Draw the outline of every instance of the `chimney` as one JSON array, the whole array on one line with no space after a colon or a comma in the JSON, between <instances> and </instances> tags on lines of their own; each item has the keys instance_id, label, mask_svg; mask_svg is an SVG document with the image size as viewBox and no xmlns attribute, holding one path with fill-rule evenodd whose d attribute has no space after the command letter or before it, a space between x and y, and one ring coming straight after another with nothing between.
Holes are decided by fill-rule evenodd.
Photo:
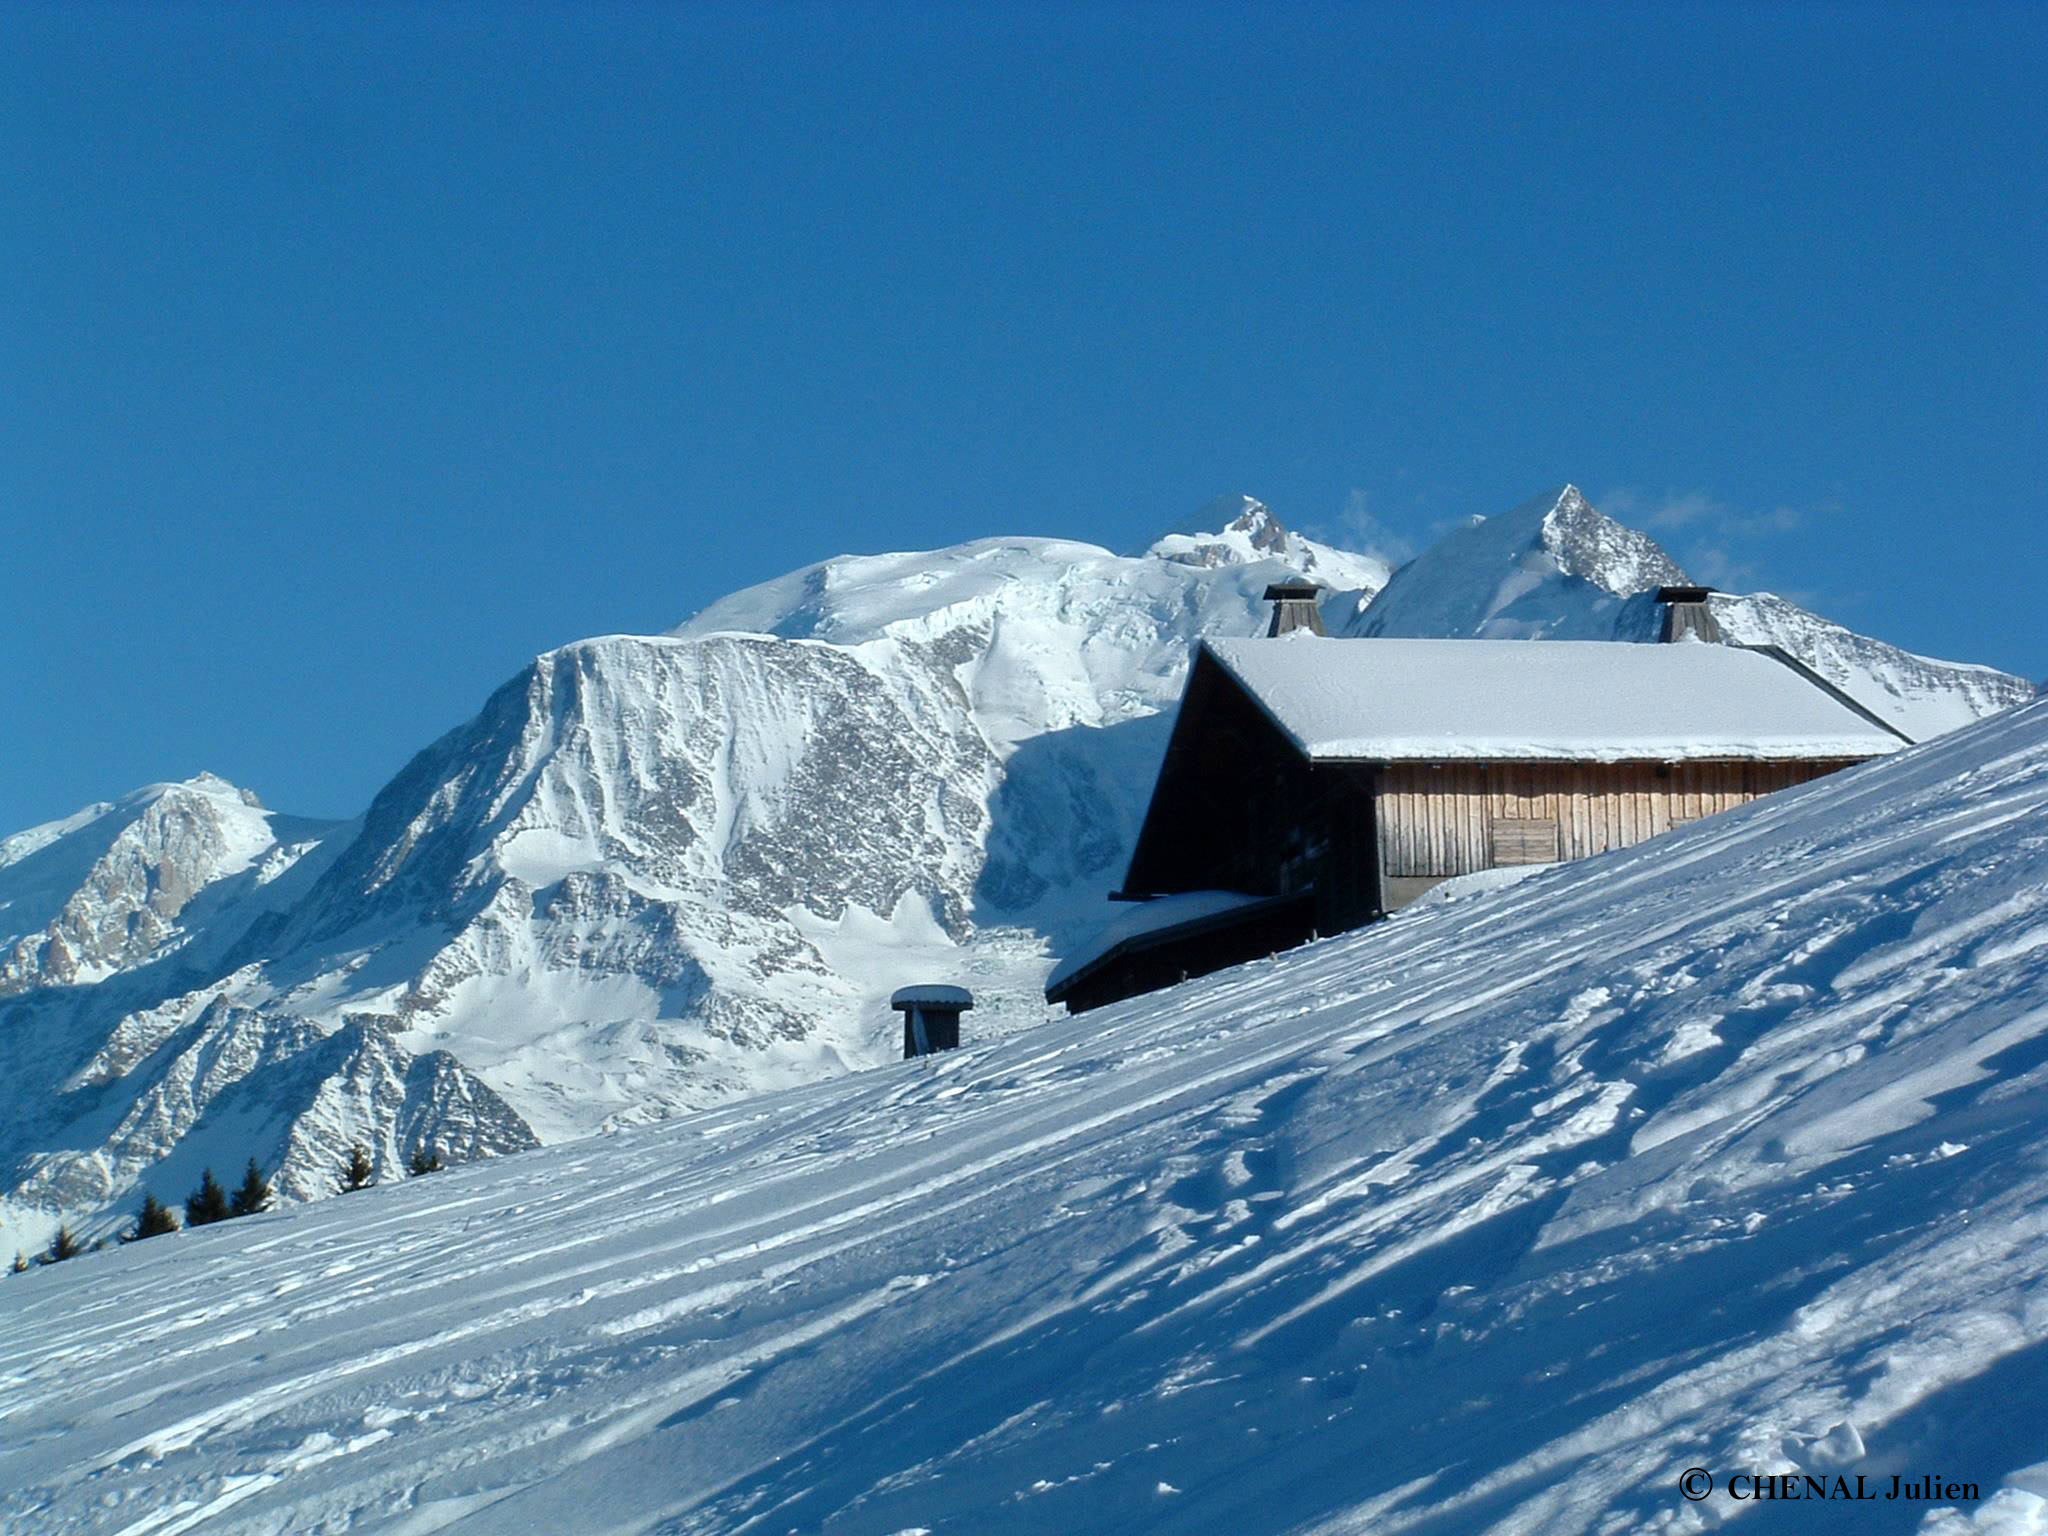
<instances>
[{"instance_id":1,"label":"chimney","mask_svg":"<svg viewBox=\"0 0 2048 1536\"><path fill-rule=\"evenodd\" d=\"M948 985L921 985L900 988L890 997L891 1008L903 1014L903 1053L905 1059L957 1048L960 1042L960 1015L973 1007L972 995L965 989Z\"/></svg>"},{"instance_id":2,"label":"chimney","mask_svg":"<svg viewBox=\"0 0 2048 1536\"><path fill-rule=\"evenodd\" d=\"M1660 640L1667 643L1684 639L1693 639L1717 644L1723 639L1708 600L1715 589L1699 586L1664 586L1657 589L1656 599L1665 606Z\"/></svg>"},{"instance_id":3,"label":"chimney","mask_svg":"<svg viewBox=\"0 0 2048 1536\"><path fill-rule=\"evenodd\" d=\"M1300 629L1305 629L1318 636L1327 634L1319 612L1320 586L1302 578L1270 584L1264 594L1265 600L1275 604L1267 635L1270 639Z\"/></svg>"}]
</instances>

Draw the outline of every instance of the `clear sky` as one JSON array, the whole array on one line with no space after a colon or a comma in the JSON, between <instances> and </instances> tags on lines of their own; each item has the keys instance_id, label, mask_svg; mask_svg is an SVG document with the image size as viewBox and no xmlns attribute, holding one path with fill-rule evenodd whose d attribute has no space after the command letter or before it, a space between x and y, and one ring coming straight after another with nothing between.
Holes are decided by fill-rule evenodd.
<instances>
[{"instance_id":1,"label":"clear sky","mask_svg":"<svg viewBox=\"0 0 2048 1536\"><path fill-rule=\"evenodd\" d=\"M1038 532L1133 548L1220 492L1251 490L1294 527L1407 541L1569 479L1723 585L1777 590L1909 648L2048 675L2040 580L2048 379L2048 8L1080 7L0 8L0 831L207 767L305 814L344 815L537 651L595 632L663 630L721 593L828 554Z\"/></svg>"}]
</instances>

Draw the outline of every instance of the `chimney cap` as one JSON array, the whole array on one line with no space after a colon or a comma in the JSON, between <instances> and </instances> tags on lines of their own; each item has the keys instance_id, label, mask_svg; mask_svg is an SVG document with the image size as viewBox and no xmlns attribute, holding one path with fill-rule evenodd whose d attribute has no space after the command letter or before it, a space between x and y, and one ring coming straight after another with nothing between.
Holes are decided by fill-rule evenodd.
<instances>
[{"instance_id":1,"label":"chimney cap","mask_svg":"<svg viewBox=\"0 0 2048 1536\"><path fill-rule=\"evenodd\" d=\"M1703 602L1718 589L1706 586L1660 586L1656 592L1656 599L1661 603L1696 603Z\"/></svg>"},{"instance_id":2,"label":"chimney cap","mask_svg":"<svg viewBox=\"0 0 2048 1536\"><path fill-rule=\"evenodd\" d=\"M1298 600L1318 598L1324 589L1320 584L1304 578L1292 578L1270 584L1264 594L1264 601Z\"/></svg>"},{"instance_id":3,"label":"chimney cap","mask_svg":"<svg viewBox=\"0 0 2048 1536\"><path fill-rule=\"evenodd\" d=\"M959 987L939 984L923 984L903 987L897 990L890 999L892 1009L905 1012L914 1007L942 1011L967 1011L973 1007L971 992Z\"/></svg>"}]
</instances>

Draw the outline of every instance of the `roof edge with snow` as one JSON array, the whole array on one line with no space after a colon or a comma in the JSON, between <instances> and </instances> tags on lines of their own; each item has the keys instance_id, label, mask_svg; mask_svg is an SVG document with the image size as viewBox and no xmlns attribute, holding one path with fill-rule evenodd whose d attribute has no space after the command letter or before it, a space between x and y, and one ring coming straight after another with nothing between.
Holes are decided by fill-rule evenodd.
<instances>
[{"instance_id":1,"label":"roof edge with snow","mask_svg":"<svg viewBox=\"0 0 2048 1536\"><path fill-rule=\"evenodd\" d=\"M1298 750L1311 762L1580 762L1783 761L1864 759L1895 751L1912 740L1803 665L1776 649L1697 643L1651 644L1605 641L1337 638L1302 635L1276 639L1204 639L1203 649Z\"/></svg>"}]
</instances>

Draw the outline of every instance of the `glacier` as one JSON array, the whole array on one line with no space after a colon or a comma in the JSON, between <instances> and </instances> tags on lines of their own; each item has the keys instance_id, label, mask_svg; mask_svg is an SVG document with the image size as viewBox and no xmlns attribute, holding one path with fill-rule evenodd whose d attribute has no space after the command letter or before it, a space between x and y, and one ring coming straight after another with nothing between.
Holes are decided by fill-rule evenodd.
<instances>
[{"instance_id":1,"label":"glacier","mask_svg":"<svg viewBox=\"0 0 2048 1536\"><path fill-rule=\"evenodd\" d=\"M2048 1529L2048 1435L2035 1412L2048 1375L2048 705L2042 700L1643 845L1415 908L1374 928L969 1048L79 1259L0 1282L0 1526L126 1536L295 1532L1044 1532L1699 1532L1726 1524L1987 1536ZM1746 1505L1728 1497L1731 1474L1889 1479L1931 1473L1975 1485L1971 1497L1915 1504ZM1686 1468L1714 1477L1709 1498L1682 1496Z\"/></svg>"}]
</instances>

